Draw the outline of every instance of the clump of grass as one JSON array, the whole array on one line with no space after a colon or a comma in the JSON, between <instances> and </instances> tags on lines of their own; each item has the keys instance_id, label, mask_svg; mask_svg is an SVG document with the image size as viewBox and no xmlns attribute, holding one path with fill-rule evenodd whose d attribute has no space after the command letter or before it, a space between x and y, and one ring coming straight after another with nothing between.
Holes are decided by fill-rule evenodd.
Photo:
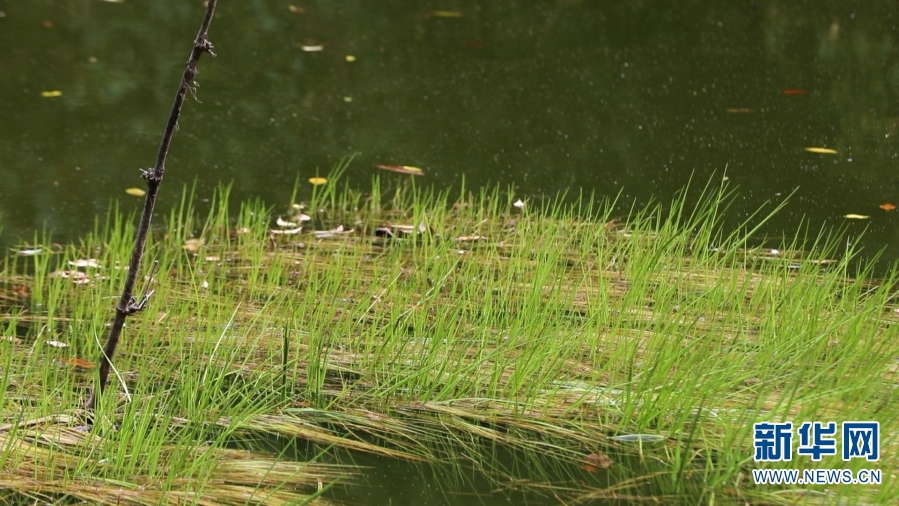
<instances>
[{"instance_id":1,"label":"clump of grass","mask_svg":"<svg viewBox=\"0 0 899 506\"><path fill-rule=\"evenodd\" d=\"M26 270L20 257L8 256L2 276L7 287L28 285L28 294L5 289L5 335L20 341L0 348L4 391L0 413L8 419L0 441L0 480L14 481L25 468L31 485L11 488L18 494L100 501L155 502L162 493L186 494L184 500L235 502L254 486L260 501L293 500L349 475L349 470L229 451L232 442L262 435L313 441L319 449L344 448L399 459L452 466L460 477L474 470L499 482L573 502L627 496L703 502L802 502L821 497L874 502L899 495L894 479L878 487L845 486L837 490L760 488L751 485L753 421L879 420L882 426L881 469L896 469L896 313L893 278L870 280L871 270L835 234L801 234L764 249L756 233L777 206L730 231L720 226L731 192L707 186L700 196L613 217L611 202L596 203L587 196L520 205L511 190L481 189L452 196L402 181L388 190L378 177L366 193L355 192L332 173L326 186L296 193L307 200L283 205L280 213L258 201L245 203L232 215L226 187L218 191L205 220L199 219L190 190L149 244L147 258L160 262L151 306L129 322L116 365L121 395L105 397L97 415L100 433L80 433L77 407L94 378L73 359L93 359L124 274L118 267L130 247L134 221L113 210L95 233L55 254L35 256ZM867 462L794 460L789 467L873 467ZM56 273L61 269L89 271L89 282L77 285ZM234 465L254 468L254 481L233 483ZM301 233L286 233L274 223L277 216L304 226ZM596 454L612 458L610 469L595 470ZM102 268L68 266L90 257Z\"/></svg>"}]
</instances>

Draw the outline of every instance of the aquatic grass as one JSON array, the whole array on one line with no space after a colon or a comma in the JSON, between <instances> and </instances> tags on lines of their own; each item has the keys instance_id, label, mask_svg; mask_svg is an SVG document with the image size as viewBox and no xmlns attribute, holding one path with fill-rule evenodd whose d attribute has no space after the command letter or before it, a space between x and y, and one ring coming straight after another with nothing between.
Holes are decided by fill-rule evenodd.
<instances>
[{"instance_id":1,"label":"aquatic grass","mask_svg":"<svg viewBox=\"0 0 899 506\"><path fill-rule=\"evenodd\" d=\"M669 203L614 216L612 202L596 202L588 195L525 202L521 208L512 189L489 188L452 194L418 186L416 179L376 176L365 194L342 186L336 172L321 187L298 186L291 201L278 208L255 201L231 207L226 186L217 191L205 220L197 219L190 189L148 245L148 258L159 260L151 306L129 322L116 364L131 397L107 395L97 412L98 435L80 434L77 408L94 375L65 361L93 356L122 273L115 261L126 256L133 225L116 211L83 242L40 257L27 270L17 256L4 265L3 280L40 280L41 304L54 302L52 313L13 293L5 298L4 333L22 340L3 344L0 359L7 395L0 403L7 424L0 456L0 480L27 462L45 492L56 498L61 482L95 474L112 483L145 484L146 494L133 493L127 500L153 502L162 491L178 491L194 498L227 496L235 491L219 481L225 461L241 462L229 445L261 435L304 440L331 455L335 448L451 467L456 485L474 470L506 488L580 501L627 496L666 501L767 502L812 500L792 490L751 486L753 421L879 419L883 432L881 469L895 469L897 357L895 279L870 280L871 268L839 236L824 231L774 239L755 236L782 202L748 217L735 231L722 226L733 191L712 184ZM305 463L282 460L285 472L257 474L260 492L309 494ZM77 259L97 258L102 275L81 286L51 273ZM293 203L314 217L299 235L274 234L275 218L298 212ZM872 501L897 494L897 485L890 480L878 488L846 487L841 500ZM609 470L584 471L585 457L594 453L612 456ZM65 435L91 444L47 444L38 455L27 445ZM867 463L794 461L790 466L872 467ZM660 440L618 441L613 436L651 435ZM250 467L272 458L256 453L245 457ZM325 482L348 478L348 469L323 476ZM60 349L45 344L52 339L69 345ZM51 461L68 462L63 473Z\"/></svg>"}]
</instances>

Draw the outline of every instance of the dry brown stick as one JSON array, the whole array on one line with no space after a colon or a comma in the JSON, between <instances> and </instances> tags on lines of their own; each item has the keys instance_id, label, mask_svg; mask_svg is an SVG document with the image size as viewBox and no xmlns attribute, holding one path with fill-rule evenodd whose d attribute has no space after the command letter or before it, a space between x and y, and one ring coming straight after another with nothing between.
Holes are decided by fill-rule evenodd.
<instances>
[{"instance_id":1,"label":"dry brown stick","mask_svg":"<svg viewBox=\"0 0 899 506\"><path fill-rule=\"evenodd\" d=\"M121 297L115 309L115 315L100 362L98 388L93 390L86 404L86 410L93 412L106 386L113 356L121 335L122 328L127 317L144 309L152 292L145 293L139 302L133 295L134 288L140 269L155 203L165 168L165 163L172 137L177 126L180 113L187 91L192 89L200 56L206 51L214 57L213 46L207 39L207 33L214 14L216 0L208 0L206 13L182 77L168 120L159 149L155 167L148 169L141 169L141 176L145 181L148 188L133 251L130 258L127 276Z\"/></svg>"}]
</instances>

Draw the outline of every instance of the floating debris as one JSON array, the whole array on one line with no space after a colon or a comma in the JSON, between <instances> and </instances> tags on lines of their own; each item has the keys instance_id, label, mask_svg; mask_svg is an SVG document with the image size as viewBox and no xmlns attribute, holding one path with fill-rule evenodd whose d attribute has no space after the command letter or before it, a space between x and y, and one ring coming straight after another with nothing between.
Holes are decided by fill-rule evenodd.
<instances>
[{"instance_id":1,"label":"floating debris","mask_svg":"<svg viewBox=\"0 0 899 506\"><path fill-rule=\"evenodd\" d=\"M62 95L62 92L58 90L52 90L50 91L42 91L41 94L42 97L49 98L58 97Z\"/></svg>"},{"instance_id":2,"label":"floating debris","mask_svg":"<svg viewBox=\"0 0 899 506\"><path fill-rule=\"evenodd\" d=\"M380 164L376 166L378 168L399 173L412 175L423 176L424 174L422 169L415 167L411 166L397 165L386 165Z\"/></svg>"},{"instance_id":3,"label":"floating debris","mask_svg":"<svg viewBox=\"0 0 899 506\"><path fill-rule=\"evenodd\" d=\"M98 274L91 276L81 271L75 270L56 270L49 275L52 277L57 277L65 279L70 279L75 284L88 284L93 280L101 280L106 279L106 277Z\"/></svg>"},{"instance_id":4,"label":"floating debris","mask_svg":"<svg viewBox=\"0 0 899 506\"><path fill-rule=\"evenodd\" d=\"M844 215L844 218L850 219L863 220L869 219L872 217L868 215L854 214L851 213L849 214Z\"/></svg>"},{"instance_id":5,"label":"floating debris","mask_svg":"<svg viewBox=\"0 0 899 506\"><path fill-rule=\"evenodd\" d=\"M298 225L299 224L283 220L280 216L276 219L276 224L280 227L297 227Z\"/></svg>"},{"instance_id":6,"label":"floating debris","mask_svg":"<svg viewBox=\"0 0 899 506\"><path fill-rule=\"evenodd\" d=\"M430 14L425 16L431 17L430 16L441 18L462 18L466 16L463 12L457 11L435 10L430 13Z\"/></svg>"},{"instance_id":7,"label":"floating debris","mask_svg":"<svg viewBox=\"0 0 899 506\"><path fill-rule=\"evenodd\" d=\"M343 226L344 225L340 225L334 229L329 230L325 231L315 231L314 234L316 238L322 239L335 237L354 233L354 229L345 230Z\"/></svg>"},{"instance_id":8,"label":"floating debris","mask_svg":"<svg viewBox=\"0 0 899 506\"><path fill-rule=\"evenodd\" d=\"M67 261L68 265L76 267L101 268L97 259L78 259L74 261Z\"/></svg>"},{"instance_id":9,"label":"floating debris","mask_svg":"<svg viewBox=\"0 0 899 506\"><path fill-rule=\"evenodd\" d=\"M75 357L70 358L66 357L58 357L57 360L62 363L73 367L85 369L90 369L96 367L96 363L83 359Z\"/></svg>"},{"instance_id":10,"label":"floating debris","mask_svg":"<svg viewBox=\"0 0 899 506\"><path fill-rule=\"evenodd\" d=\"M204 244L205 240L202 238L198 238L194 239L187 239L182 246L183 249L193 254L197 253L200 248Z\"/></svg>"},{"instance_id":11,"label":"floating debris","mask_svg":"<svg viewBox=\"0 0 899 506\"><path fill-rule=\"evenodd\" d=\"M595 452L585 456L581 468L589 472L596 472L602 469L609 469L615 462L607 455L601 452Z\"/></svg>"},{"instance_id":12,"label":"floating debris","mask_svg":"<svg viewBox=\"0 0 899 506\"><path fill-rule=\"evenodd\" d=\"M313 177L308 180L311 184L316 186L325 184L327 183L327 179L322 177Z\"/></svg>"},{"instance_id":13,"label":"floating debris","mask_svg":"<svg viewBox=\"0 0 899 506\"><path fill-rule=\"evenodd\" d=\"M879 207L885 211L889 212L890 211L895 210L897 206L891 203L884 203L877 206Z\"/></svg>"},{"instance_id":14,"label":"floating debris","mask_svg":"<svg viewBox=\"0 0 899 506\"><path fill-rule=\"evenodd\" d=\"M141 197L146 195L146 191L142 189L138 188L129 188L125 190L126 193L133 196Z\"/></svg>"},{"instance_id":15,"label":"floating debris","mask_svg":"<svg viewBox=\"0 0 899 506\"><path fill-rule=\"evenodd\" d=\"M837 151L833 149L821 147L805 147L805 151L812 153L821 154L837 154Z\"/></svg>"},{"instance_id":16,"label":"floating debris","mask_svg":"<svg viewBox=\"0 0 899 506\"><path fill-rule=\"evenodd\" d=\"M269 232L276 235L293 235L301 233L303 229L302 226L290 229L270 229Z\"/></svg>"},{"instance_id":17,"label":"floating debris","mask_svg":"<svg viewBox=\"0 0 899 506\"><path fill-rule=\"evenodd\" d=\"M401 224L391 224L379 227L374 230L374 235L377 237L381 237L391 239L395 238L400 239L410 236L422 234L428 230L428 228L422 220L417 226Z\"/></svg>"}]
</instances>

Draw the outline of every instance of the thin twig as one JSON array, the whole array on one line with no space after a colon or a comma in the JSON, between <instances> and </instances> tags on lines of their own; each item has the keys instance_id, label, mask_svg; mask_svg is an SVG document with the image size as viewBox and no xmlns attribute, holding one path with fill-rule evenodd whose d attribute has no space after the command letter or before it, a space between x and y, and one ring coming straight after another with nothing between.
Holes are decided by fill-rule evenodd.
<instances>
[{"instance_id":1,"label":"thin twig","mask_svg":"<svg viewBox=\"0 0 899 506\"><path fill-rule=\"evenodd\" d=\"M144 309L152 292L146 292L139 303L134 296L133 292L142 261L155 203L164 172L166 159L173 134L177 128L178 120L187 90L191 90L200 56L205 52L215 56L212 45L207 38L207 33L213 17L216 0L208 0L206 13L181 80L160 145L155 167L148 169L141 169L141 175L148 187L134 248L130 258L128 273L120 300L115 309L115 315L100 362L98 387L92 392L86 404L86 409L92 414L106 386L113 356L119 340L124 323L127 317Z\"/></svg>"}]
</instances>

